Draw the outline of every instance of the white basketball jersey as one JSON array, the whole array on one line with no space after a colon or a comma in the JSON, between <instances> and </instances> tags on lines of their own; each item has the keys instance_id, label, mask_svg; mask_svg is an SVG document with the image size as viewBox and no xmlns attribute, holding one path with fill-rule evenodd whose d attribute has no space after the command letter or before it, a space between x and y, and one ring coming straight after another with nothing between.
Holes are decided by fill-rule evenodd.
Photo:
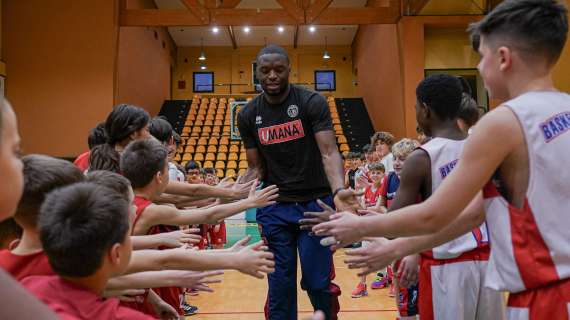
<instances>
[{"instance_id":1,"label":"white basketball jersey","mask_svg":"<svg viewBox=\"0 0 570 320\"><path fill-rule=\"evenodd\" d=\"M434 138L420 147L427 152L431 161L432 194L439 187L445 178L449 175L456 165L463 148L465 140L452 140L444 138ZM451 241L432 249L431 256L436 259L450 259L455 258L466 252L470 251L479 247L488 245L489 240L487 228L485 222L482 225L470 232ZM429 251L423 254L429 254Z\"/></svg>"},{"instance_id":2,"label":"white basketball jersey","mask_svg":"<svg viewBox=\"0 0 570 320\"><path fill-rule=\"evenodd\" d=\"M529 162L529 183L523 209L513 207L501 196L493 182L488 183L484 190L486 212L492 247L486 286L498 290L516 292L539 287L570 277L570 96L564 93L552 92L529 92L503 104L513 111L521 125L528 150Z\"/></svg>"}]
</instances>

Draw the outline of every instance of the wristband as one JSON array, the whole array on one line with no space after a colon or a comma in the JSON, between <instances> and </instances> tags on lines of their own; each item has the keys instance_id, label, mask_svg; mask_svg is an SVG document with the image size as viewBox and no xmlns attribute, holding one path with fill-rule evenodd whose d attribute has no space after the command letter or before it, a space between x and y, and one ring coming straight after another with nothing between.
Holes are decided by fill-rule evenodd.
<instances>
[{"instance_id":1,"label":"wristband","mask_svg":"<svg viewBox=\"0 0 570 320\"><path fill-rule=\"evenodd\" d=\"M333 192L332 198L334 199L339 192L346 189L347 188L342 187L337 189Z\"/></svg>"}]
</instances>

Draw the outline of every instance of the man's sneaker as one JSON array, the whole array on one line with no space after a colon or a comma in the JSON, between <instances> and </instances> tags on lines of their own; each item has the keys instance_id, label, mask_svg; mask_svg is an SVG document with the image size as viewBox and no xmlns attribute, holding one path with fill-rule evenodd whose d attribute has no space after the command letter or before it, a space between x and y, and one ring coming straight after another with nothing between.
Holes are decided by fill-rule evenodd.
<instances>
[{"instance_id":1,"label":"man's sneaker","mask_svg":"<svg viewBox=\"0 0 570 320\"><path fill-rule=\"evenodd\" d=\"M355 289L351 294L352 298L361 298L359 297L367 296L368 294L366 287L366 284L363 283L359 283Z\"/></svg>"},{"instance_id":2,"label":"man's sneaker","mask_svg":"<svg viewBox=\"0 0 570 320\"><path fill-rule=\"evenodd\" d=\"M190 305L186 302L183 302L181 306L183 311L184 311L184 316L190 316L196 314L198 311L198 307Z\"/></svg>"},{"instance_id":3,"label":"man's sneaker","mask_svg":"<svg viewBox=\"0 0 570 320\"><path fill-rule=\"evenodd\" d=\"M390 283L390 281L388 277L383 277L377 276L371 284L371 289L380 289L388 287Z\"/></svg>"}]
</instances>

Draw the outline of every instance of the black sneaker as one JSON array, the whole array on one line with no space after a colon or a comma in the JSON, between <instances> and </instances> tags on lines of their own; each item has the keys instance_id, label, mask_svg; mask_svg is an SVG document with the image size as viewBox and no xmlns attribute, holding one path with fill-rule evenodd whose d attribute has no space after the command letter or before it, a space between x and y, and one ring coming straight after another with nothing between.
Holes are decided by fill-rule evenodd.
<instances>
[{"instance_id":1,"label":"black sneaker","mask_svg":"<svg viewBox=\"0 0 570 320\"><path fill-rule=\"evenodd\" d=\"M184 312L184 316L191 316L197 313L198 311L198 307L190 305L186 302L183 302L182 306L181 304L182 309Z\"/></svg>"}]
</instances>

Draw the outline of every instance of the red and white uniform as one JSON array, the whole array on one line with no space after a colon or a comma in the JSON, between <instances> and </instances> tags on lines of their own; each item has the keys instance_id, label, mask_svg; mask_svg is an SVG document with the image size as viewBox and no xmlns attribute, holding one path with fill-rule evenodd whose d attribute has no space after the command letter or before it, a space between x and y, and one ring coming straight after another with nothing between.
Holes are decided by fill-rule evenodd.
<instances>
[{"instance_id":1,"label":"red and white uniform","mask_svg":"<svg viewBox=\"0 0 570 320\"><path fill-rule=\"evenodd\" d=\"M425 320L433 319L444 320L504 319L505 315L503 299L500 293L484 287L485 277L490 251L487 227L484 223L472 231L451 241L434 248L421 254L419 285L419 301L420 319ZM463 148L465 140L460 141L441 138L434 138L420 147L430 156L431 168L432 194L455 167Z\"/></svg>"},{"instance_id":2,"label":"red and white uniform","mask_svg":"<svg viewBox=\"0 0 570 320\"><path fill-rule=\"evenodd\" d=\"M523 207L517 208L511 205L502 197L493 181L486 185L484 191L487 221L493 246L488 271L486 286L493 289L510 292L508 314L509 319L570 319L570 221L569 217L570 175L568 164L570 157L570 96L564 93L552 92L530 92L504 103L518 118L528 148L529 166L529 183Z\"/></svg>"}]
</instances>

